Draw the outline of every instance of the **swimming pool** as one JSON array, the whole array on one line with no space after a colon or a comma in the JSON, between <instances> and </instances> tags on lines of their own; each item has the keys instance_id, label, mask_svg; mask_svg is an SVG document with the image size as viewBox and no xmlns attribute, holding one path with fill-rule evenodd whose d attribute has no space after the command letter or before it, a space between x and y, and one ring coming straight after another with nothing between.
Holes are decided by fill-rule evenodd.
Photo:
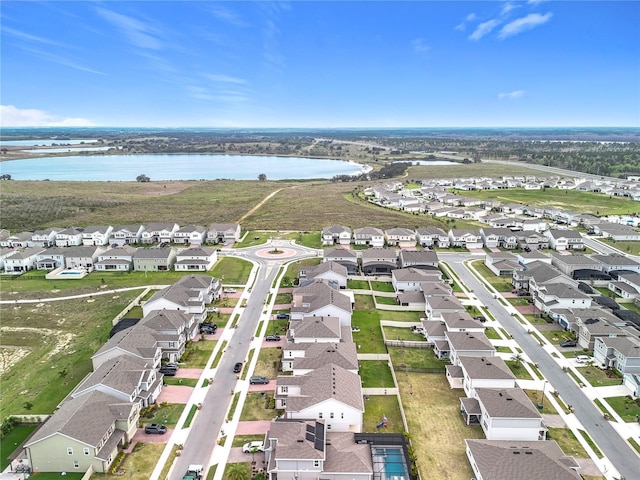
<instances>
[{"instance_id":1,"label":"swimming pool","mask_svg":"<svg viewBox=\"0 0 640 480\"><path fill-rule=\"evenodd\" d=\"M409 478L402 449L397 447L385 447L375 446L371 448L374 465L374 479L381 480L406 480Z\"/></svg>"}]
</instances>

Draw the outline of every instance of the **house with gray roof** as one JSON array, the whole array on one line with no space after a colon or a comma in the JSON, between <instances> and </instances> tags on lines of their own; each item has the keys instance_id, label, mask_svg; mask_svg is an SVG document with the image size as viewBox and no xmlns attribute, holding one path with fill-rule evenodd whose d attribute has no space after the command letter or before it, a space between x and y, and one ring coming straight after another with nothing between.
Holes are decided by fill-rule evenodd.
<instances>
[{"instance_id":1,"label":"house with gray roof","mask_svg":"<svg viewBox=\"0 0 640 480\"><path fill-rule=\"evenodd\" d=\"M415 229L417 243L423 247L429 247L436 246L442 248L448 248L450 243L448 235L443 229L431 226L429 227Z\"/></svg>"},{"instance_id":2,"label":"house with gray roof","mask_svg":"<svg viewBox=\"0 0 640 480\"><path fill-rule=\"evenodd\" d=\"M640 338L632 336L618 337L613 338L601 336L595 338L593 354L594 359L602 365L608 368L612 368L623 374L640 374Z\"/></svg>"},{"instance_id":3,"label":"house with gray roof","mask_svg":"<svg viewBox=\"0 0 640 480\"><path fill-rule=\"evenodd\" d=\"M322 421L277 419L270 424L265 443L265 452L266 470L269 480L316 480L320 478L331 480L339 480L347 477L351 480L373 480L374 475L371 445L366 441L356 441L356 433L329 431Z\"/></svg>"},{"instance_id":4,"label":"house with gray roof","mask_svg":"<svg viewBox=\"0 0 640 480\"><path fill-rule=\"evenodd\" d=\"M537 232L533 232L525 230L517 234L518 242L518 246L523 249L530 248L532 251L549 248L549 240L544 234Z\"/></svg>"},{"instance_id":5,"label":"house with gray roof","mask_svg":"<svg viewBox=\"0 0 640 480\"><path fill-rule=\"evenodd\" d=\"M348 270L344 265L334 261L327 261L315 266L305 267L301 266L299 273L299 284L304 285L310 282L320 281L323 282L337 285L339 289L346 289L347 286Z\"/></svg>"},{"instance_id":6,"label":"house with gray roof","mask_svg":"<svg viewBox=\"0 0 640 480\"><path fill-rule=\"evenodd\" d=\"M381 229L373 227L363 227L354 229L353 233L354 245L364 245L372 247L384 247L385 238L384 233Z\"/></svg>"},{"instance_id":7,"label":"house with gray roof","mask_svg":"<svg viewBox=\"0 0 640 480\"><path fill-rule=\"evenodd\" d=\"M184 244L196 246L202 245L206 240L208 231L206 227L192 224L180 228L175 231L173 241L177 244Z\"/></svg>"},{"instance_id":8,"label":"house with gray roof","mask_svg":"<svg viewBox=\"0 0 640 480\"><path fill-rule=\"evenodd\" d=\"M162 375L144 360L127 354L123 354L107 361L102 364L94 371L82 380L69 396L75 398L94 391L100 391L115 397L124 402L137 403L143 408L155 403L162 389Z\"/></svg>"},{"instance_id":9,"label":"house with gray roof","mask_svg":"<svg viewBox=\"0 0 640 480\"><path fill-rule=\"evenodd\" d=\"M578 328L575 321L580 318L584 319L595 318L599 318L613 324L620 322L620 319L613 314L609 309L605 309L593 304L593 306L585 309L575 308L551 308L548 313L549 317L555 320L562 327L566 330L578 333Z\"/></svg>"},{"instance_id":10,"label":"house with gray roof","mask_svg":"<svg viewBox=\"0 0 640 480\"><path fill-rule=\"evenodd\" d=\"M241 227L239 223L212 223L208 228L206 239L207 243L215 244L227 242L236 242L240 241L241 235Z\"/></svg>"},{"instance_id":11,"label":"house with gray roof","mask_svg":"<svg viewBox=\"0 0 640 480\"><path fill-rule=\"evenodd\" d=\"M410 250L401 250L398 259L400 268L408 268L410 267L428 270L438 270L439 261L437 253L432 250L422 250L418 251Z\"/></svg>"},{"instance_id":12,"label":"house with gray roof","mask_svg":"<svg viewBox=\"0 0 640 480\"><path fill-rule=\"evenodd\" d=\"M197 322L203 321L206 317L205 302L202 290L188 288L183 285L177 283L163 289L159 290L147 301L142 305L143 313L146 317L151 311L158 310L171 310L180 311L194 317Z\"/></svg>"},{"instance_id":13,"label":"house with gray roof","mask_svg":"<svg viewBox=\"0 0 640 480\"><path fill-rule=\"evenodd\" d=\"M83 244L82 234L84 230L77 228L73 227L57 232L56 237L55 246L60 247L79 246Z\"/></svg>"},{"instance_id":14,"label":"house with gray roof","mask_svg":"<svg viewBox=\"0 0 640 480\"><path fill-rule=\"evenodd\" d=\"M107 248L99 246L80 246L76 247L69 247L65 252L65 268L72 269L84 269L88 271L92 271L99 256L107 250Z\"/></svg>"},{"instance_id":15,"label":"house with gray roof","mask_svg":"<svg viewBox=\"0 0 640 480\"><path fill-rule=\"evenodd\" d=\"M559 446L556 441L551 440L543 442L534 441L530 442L516 441L496 441L480 439L466 439L466 453L475 477L484 480L533 480L549 479L560 480L581 480L582 476L577 473L580 466L573 457L566 456Z\"/></svg>"},{"instance_id":16,"label":"house with gray roof","mask_svg":"<svg viewBox=\"0 0 640 480\"><path fill-rule=\"evenodd\" d=\"M424 294L420 291L409 291L405 292L399 292L396 297L397 301L400 306L410 307L416 310L424 310L425 306L425 299Z\"/></svg>"},{"instance_id":17,"label":"house with gray roof","mask_svg":"<svg viewBox=\"0 0 640 480\"><path fill-rule=\"evenodd\" d=\"M601 270L606 273L617 271L624 271L640 273L640 262L637 261L629 256L620 254L612 254L606 255L594 254L590 257L601 265Z\"/></svg>"},{"instance_id":18,"label":"house with gray roof","mask_svg":"<svg viewBox=\"0 0 640 480\"><path fill-rule=\"evenodd\" d=\"M460 229L454 228L449 230L448 234L451 246L456 247L460 247L470 249L483 249L483 240L478 230L470 229Z\"/></svg>"},{"instance_id":19,"label":"house with gray roof","mask_svg":"<svg viewBox=\"0 0 640 480\"><path fill-rule=\"evenodd\" d=\"M341 326L350 326L353 306L350 297L342 293L337 289L330 286L322 282L315 282L308 285L296 288L292 291L291 321L299 320L307 316L334 316L340 318Z\"/></svg>"},{"instance_id":20,"label":"house with gray roof","mask_svg":"<svg viewBox=\"0 0 640 480\"><path fill-rule=\"evenodd\" d=\"M324 420L327 429L334 431L350 432L361 432L363 420L364 406L361 382L359 375L334 364L329 363L304 375L294 376L279 376L276 381L275 401L276 409L285 409L284 418L291 419L309 419Z\"/></svg>"},{"instance_id":21,"label":"house with gray roof","mask_svg":"<svg viewBox=\"0 0 640 480\"><path fill-rule=\"evenodd\" d=\"M532 289L530 288L533 298L535 307L547 315L552 308L587 308L591 307L592 298L584 293L572 285L568 285L563 283L549 283Z\"/></svg>"},{"instance_id":22,"label":"house with gray roof","mask_svg":"<svg viewBox=\"0 0 640 480\"><path fill-rule=\"evenodd\" d=\"M113 230L113 227L109 225L104 225L100 226L89 226L84 229L82 233L82 242L84 246L101 246L109 244L109 239Z\"/></svg>"},{"instance_id":23,"label":"house with gray roof","mask_svg":"<svg viewBox=\"0 0 640 480\"><path fill-rule=\"evenodd\" d=\"M351 341L345 341L333 343L286 343L282 350L282 372L291 372L295 375L303 375L311 371L325 366L329 364L334 364L352 372L357 374L359 369L355 344Z\"/></svg>"},{"instance_id":24,"label":"house with gray roof","mask_svg":"<svg viewBox=\"0 0 640 480\"><path fill-rule=\"evenodd\" d=\"M574 230L566 229L561 230L557 229L550 229L544 232L544 234L548 239L550 248L558 251L573 250L583 250L585 246L584 245L582 236L580 232Z\"/></svg>"},{"instance_id":25,"label":"house with gray roof","mask_svg":"<svg viewBox=\"0 0 640 480\"><path fill-rule=\"evenodd\" d=\"M36 268L37 260L37 256L42 254L47 251L41 247L33 247L15 251L4 257L4 267L5 273L22 273Z\"/></svg>"},{"instance_id":26,"label":"house with gray roof","mask_svg":"<svg viewBox=\"0 0 640 480\"><path fill-rule=\"evenodd\" d=\"M190 274L182 277L174 284L184 287L188 289L198 291L201 293L204 303L208 304L220 298L222 291L222 284L220 279L218 278L203 274Z\"/></svg>"},{"instance_id":27,"label":"house with gray roof","mask_svg":"<svg viewBox=\"0 0 640 480\"><path fill-rule=\"evenodd\" d=\"M153 243L169 243L173 242L175 232L179 229L179 225L176 223L159 223L150 223L146 225L144 230L141 235L141 242L146 244Z\"/></svg>"},{"instance_id":28,"label":"house with gray roof","mask_svg":"<svg viewBox=\"0 0 640 480\"><path fill-rule=\"evenodd\" d=\"M601 263L590 256L579 254L564 255L556 252L551 252L551 264L564 274L571 277L577 270L601 270Z\"/></svg>"},{"instance_id":29,"label":"house with gray roof","mask_svg":"<svg viewBox=\"0 0 640 480\"><path fill-rule=\"evenodd\" d=\"M138 328L138 325L143 325L153 330L157 341L157 345L162 349L162 357L172 362L178 361L184 353L187 341L193 340L196 336L198 332L198 324L193 317L180 311L170 310L158 310L147 313L134 328Z\"/></svg>"},{"instance_id":30,"label":"house with gray roof","mask_svg":"<svg viewBox=\"0 0 640 480\"><path fill-rule=\"evenodd\" d=\"M508 252L491 252L486 254L484 262L487 267L495 274L499 276L512 277L515 270L522 270L524 267L518 263L516 255Z\"/></svg>"},{"instance_id":31,"label":"house with gray roof","mask_svg":"<svg viewBox=\"0 0 640 480\"><path fill-rule=\"evenodd\" d=\"M64 229L55 227L40 230L36 230L33 232L29 246L34 247L43 247L47 248L55 245L56 237L57 233Z\"/></svg>"},{"instance_id":32,"label":"house with gray roof","mask_svg":"<svg viewBox=\"0 0 640 480\"><path fill-rule=\"evenodd\" d=\"M631 327L625 327L626 322L618 318L609 320L599 317L585 316L588 318L580 317L576 317L575 327L577 330L577 340L579 346L589 351L593 351L595 344L595 339L599 337L607 337L612 338L632 336L636 336L635 330Z\"/></svg>"},{"instance_id":33,"label":"house with gray roof","mask_svg":"<svg viewBox=\"0 0 640 480\"><path fill-rule=\"evenodd\" d=\"M412 230L398 227L385 230L385 240L388 246L395 246L401 248L407 248L414 247L416 243L416 239L415 232Z\"/></svg>"},{"instance_id":34,"label":"house with gray roof","mask_svg":"<svg viewBox=\"0 0 640 480\"><path fill-rule=\"evenodd\" d=\"M391 275L392 270L397 269L397 254L395 249L389 248L372 248L362 251L361 256L362 271L364 275Z\"/></svg>"},{"instance_id":35,"label":"house with gray roof","mask_svg":"<svg viewBox=\"0 0 640 480\"><path fill-rule=\"evenodd\" d=\"M157 339L156 332L152 328L141 325L137 325L118 332L111 337L91 358L94 372L104 363L124 354L129 354L143 360L154 368L159 367L162 356L162 351Z\"/></svg>"},{"instance_id":36,"label":"house with gray roof","mask_svg":"<svg viewBox=\"0 0 640 480\"><path fill-rule=\"evenodd\" d=\"M32 471L49 472L85 472L91 467L94 472L107 473L120 450L130 442L136 430L139 417L140 404L135 402L126 402L115 396L110 395L98 390L83 395L68 398L27 441L24 446L25 453Z\"/></svg>"},{"instance_id":37,"label":"house with gray roof","mask_svg":"<svg viewBox=\"0 0 640 480\"><path fill-rule=\"evenodd\" d=\"M324 250L323 262L328 262L333 261L342 265L347 269L348 275L356 275L359 271L358 256L356 252L345 248L337 248L333 249Z\"/></svg>"},{"instance_id":38,"label":"house with gray roof","mask_svg":"<svg viewBox=\"0 0 640 480\"><path fill-rule=\"evenodd\" d=\"M513 388L517 387L517 379L506 364L503 359L498 356L484 357L474 357L460 356L458 358L459 362L458 366L448 365L446 367L447 380L452 388L463 388L466 396L471 398L475 397L475 388Z\"/></svg>"},{"instance_id":39,"label":"house with gray roof","mask_svg":"<svg viewBox=\"0 0 640 480\"><path fill-rule=\"evenodd\" d=\"M598 235L602 235L604 238L608 238L617 241L640 241L640 232L634 228L628 225L612 223L606 223L604 222L590 227L593 232Z\"/></svg>"},{"instance_id":40,"label":"house with gray roof","mask_svg":"<svg viewBox=\"0 0 640 480\"><path fill-rule=\"evenodd\" d=\"M459 365L459 357L465 356L478 357L491 357L495 356L496 352L495 348L483 332L470 332L446 331L445 336L449 344L450 352L449 357L452 364Z\"/></svg>"},{"instance_id":41,"label":"house with gray roof","mask_svg":"<svg viewBox=\"0 0 640 480\"><path fill-rule=\"evenodd\" d=\"M482 322L471 317L469 313L465 311L461 311L459 312L444 312L440 314L440 317L445 324L448 332L484 332L485 328Z\"/></svg>"},{"instance_id":42,"label":"house with gray roof","mask_svg":"<svg viewBox=\"0 0 640 480\"><path fill-rule=\"evenodd\" d=\"M351 242L351 237L352 235L350 227L339 225L332 225L323 228L321 234L322 244L323 246L338 245L349 245Z\"/></svg>"},{"instance_id":43,"label":"house with gray roof","mask_svg":"<svg viewBox=\"0 0 640 480\"><path fill-rule=\"evenodd\" d=\"M508 228L492 228L482 227L480 230L480 234L483 240L484 246L490 248L495 248L499 247L502 248L513 249L518 246L518 240L517 235Z\"/></svg>"},{"instance_id":44,"label":"house with gray roof","mask_svg":"<svg viewBox=\"0 0 640 480\"><path fill-rule=\"evenodd\" d=\"M479 423L484 431L485 437L489 440L541 441L546 439L547 430L540 413L524 391L520 388L481 388L475 387L473 397L461 398L461 412L467 424Z\"/></svg>"},{"instance_id":45,"label":"house with gray roof","mask_svg":"<svg viewBox=\"0 0 640 480\"><path fill-rule=\"evenodd\" d=\"M437 295L425 295L425 312L428 319L441 319L441 313L447 313L462 312L466 311L464 307L454 295L445 296Z\"/></svg>"},{"instance_id":46,"label":"house with gray roof","mask_svg":"<svg viewBox=\"0 0 640 480\"><path fill-rule=\"evenodd\" d=\"M290 323L287 335L287 340L292 343L332 343L351 340L350 328L341 326L339 318L330 316L309 316ZM346 331L350 333L345 335Z\"/></svg>"},{"instance_id":47,"label":"house with gray roof","mask_svg":"<svg viewBox=\"0 0 640 480\"><path fill-rule=\"evenodd\" d=\"M121 246L131 244L137 244L141 242L142 232L146 229L142 224L131 224L129 225L117 225L113 228L109 242Z\"/></svg>"},{"instance_id":48,"label":"house with gray roof","mask_svg":"<svg viewBox=\"0 0 640 480\"><path fill-rule=\"evenodd\" d=\"M167 271L171 269L176 260L177 250L173 248L137 248L133 257L134 269L136 271Z\"/></svg>"},{"instance_id":49,"label":"house with gray roof","mask_svg":"<svg viewBox=\"0 0 640 480\"><path fill-rule=\"evenodd\" d=\"M201 271L205 272L211 269L218 259L216 248L197 246L193 246L185 249L176 249L175 263L172 265L176 271L184 271L188 272Z\"/></svg>"},{"instance_id":50,"label":"house with gray roof","mask_svg":"<svg viewBox=\"0 0 640 480\"><path fill-rule=\"evenodd\" d=\"M392 278L392 284L396 292L420 291L421 287L424 282L433 283L437 283L441 281L441 272L438 270L428 270L412 267L395 269L391 272Z\"/></svg>"},{"instance_id":51,"label":"house with gray roof","mask_svg":"<svg viewBox=\"0 0 640 480\"><path fill-rule=\"evenodd\" d=\"M528 265L535 262L545 263L551 266L551 257L540 251L533 248L530 252L524 251L518 252L516 255L518 263L524 266Z\"/></svg>"},{"instance_id":52,"label":"house with gray roof","mask_svg":"<svg viewBox=\"0 0 640 480\"><path fill-rule=\"evenodd\" d=\"M136 250L136 249L127 244L122 245L105 251L98 255L97 260L94 264L94 269L97 271L129 271L133 269L133 260Z\"/></svg>"}]
</instances>

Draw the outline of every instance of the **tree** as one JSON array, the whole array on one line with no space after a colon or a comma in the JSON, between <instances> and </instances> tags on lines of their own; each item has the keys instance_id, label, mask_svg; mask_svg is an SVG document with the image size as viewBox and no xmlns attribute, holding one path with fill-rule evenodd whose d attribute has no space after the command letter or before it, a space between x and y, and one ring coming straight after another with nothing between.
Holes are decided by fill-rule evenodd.
<instances>
[{"instance_id":1,"label":"tree","mask_svg":"<svg viewBox=\"0 0 640 480\"><path fill-rule=\"evenodd\" d=\"M258 175L258 180L262 182L266 181L267 179L267 175L263 173L262 173Z\"/></svg>"},{"instance_id":2,"label":"tree","mask_svg":"<svg viewBox=\"0 0 640 480\"><path fill-rule=\"evenodd\" d=\"M0 175L0 180L12 180L12 176L9 174L2 174L4 175Z\"/></svg>"},{"instance_id":3,"label":"tree","mask_svg":"<svg viewBox=\"0 0 640 480\"><path fill-rule=\"evenodd\" d=\"M244 463L232 463L227 467L226 471L226 475L228 480L249 480L250 473L249 471L248 464Z\"/></svg>"},{"instance_id":4,"label":"tree","mask_svg":"<svg viewBox=\"0 0 640 480\"><path fill-rule=\"evenodd\" d=\"M136 180L138 182L150 182L150 177L144 174L142 174L138 176L137 175Z\"/></svg>"},{"instance_id":5,"label":"tree","mask_svg":"<svg viewBox=\"0 0 640 480\"><path fill-rule=\"evenodd\" d=\"M524 359L523 355L520 353L516 353L511 357L511 361L514 362L515 369L516 368L520 368L521 365Z\"/></svg>"}]
</instances>

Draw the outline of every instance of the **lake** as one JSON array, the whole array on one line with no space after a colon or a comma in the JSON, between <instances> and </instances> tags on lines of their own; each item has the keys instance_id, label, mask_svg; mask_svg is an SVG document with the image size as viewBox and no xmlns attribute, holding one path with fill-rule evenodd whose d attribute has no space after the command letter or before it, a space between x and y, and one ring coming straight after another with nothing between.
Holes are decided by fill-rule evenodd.
<instances>
[{"instance_id":1,"label":"lake","mask_svg":"<svg viewBox=\"0 0 640 480\"><path fill-rule=\"evenodd\" d=\"M98 141L94 139L72 139L68 140L56 139L39 139L35 140L0 140L0 146L50 146L55 144L58 145L78 145L84 143L95 143Z\"/></svg>"},{"instance_id":2,"label":"lake","mask_svg":"<svg viewBox=\"0 0 640 480\"><path fill-rule=\"evenodd\" d=\"M86 181L134 181L138 175L145 174L153 181L168 180L232 179L237 180L257 180L260 174L265 174L268 180L330 178L339 175L352 175L370 171L369 167L346 161L292 157L194 154L141 154L139 155L86 155L25 159L0 162L0 173L9 174L16 180Z\"/></svg>"}]
</instances>

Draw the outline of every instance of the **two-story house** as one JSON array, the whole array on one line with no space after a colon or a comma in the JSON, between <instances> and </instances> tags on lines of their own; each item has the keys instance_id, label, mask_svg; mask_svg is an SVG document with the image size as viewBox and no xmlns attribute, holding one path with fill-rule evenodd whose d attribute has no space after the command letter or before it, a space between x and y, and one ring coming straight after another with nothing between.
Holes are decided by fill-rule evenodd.
<instances>
[{"instance_id":1,"label":"two-story house","mask_svg":"<svg viewBox=\"0 0 640 480\"><path fill-rule=\"evenodd\" d=\"M333 225L322 228L322 246L335 245L349 245L351 241L351 230L349 227L338 225Z\"/></svg>"},{"instance_id":2,"label":"two-story house","mask_svg":"<svg viewBox=\"0 0 640 480\"><path fill-rule=\"evenodd\" d=\"M373 227L363 227L354 229L353 236L355 246L356 245L366 245L372 247L384 247L385 238L383 230Z\"/></svg>"},{"instance_id":3,"label":"two-story house","mask_svg":"<svg viewBox=\"0 0 640 480\"><path fill-rule=\"evenodd\" d=\"M316 266L306 267L301 267L299 271L299 285L304 285L310 282L320 281L336 285L341 289L346 289L347 285L348 271L346 267L337 262L331 261L327 261Z\"/></svg>"},{"instance_id":4,"label":"two-story house","mask_svg":"<svg viewBox=\"0 0 640 480\"><path fill-rule=\"evenodd\" d=\"M549 229L544 233L549 241L549 247L557 251L572 250L580 250L584 249L584 245L582 236L580 232L573 230L565 229L567 230Z\"/></svg>"},{"instance_id":5,"label":"two-story house","mask_svg":"<svg viewBox=\"0 0 640 480\"><path fill-rule=\"evenodd\" d=\"M217 249L209 247L194 246L184 249L177 249L176 252L175 262L173 266L176 271L185 271L190 272L197 271L201 271L205 272L211 269L217 260Z\"/></svg>"},{"instance_id":6,"label":"two-story house","mask_svg":"<svg viewBox=\"0 0 640 480\"><path fill-rule=\"evenodd\" d=\"M113 230L113 227L109 225L110 226L89 226L84 229L82 233L82 242L84 246L99 246L108 245L111 234Z\"/></svg>"},{"instance_id":7,"label":"two-story house","mask_svg":"<svg viewBox=\"0 0 640 480\"><path fill-rule=\"evenodd\" d=\"M396 250L391 248L371 248L366 250L362 251L361 259L362 265L362 273L369 276L374 275L390 275L393 269L397 268L397 257Z\"/></svg>"},{"instance_id":8,"label":"two-story house","mask_svg":"<svg viewBox=\"0 0 640 480\"><path fill-rule=\"evenodd\" d=\"M347 268L348 275L355 275L359 273L358 256L356 252L348 249L340 248L334 248L336 249L325 250L323 258L323 262L336 262Z\"/></svg>"},{"instance_id":9,"label":"two-story house","mask_svg":"<svg viewBox=\"0 0 640 480\"><path fill-rule=\"evenodd\" d=\"M169 243L173 242L175 233L179 228L178 223L160 223L156 222L147 224L141 235L141 242L146 244L153 243Z\"/></svg>"},{"instance_id":10,"label":"two-story house","mask_svg":"<svg viewBox=\"0 0 640 480\"><path fill-rule=\"evenodd\" d=\"M171 269L176 260L177 250L173 248L138 248L135 252L133 258L134 271L167 271Z\"/></svg>"},{"instance_id":11,"label":"two-story house","mask_svg":"<svg viewBox=\"0 0 640 480\"><path fill-rule=\"evenodd\" d=\"M55 246L60 247L79 246L83 244L83 240L82 236L83 232L80 228L68 228L58 232L57 231L55 243Z\"/></svg>"},{"instance_id":12,"label":"two-story house","mask_svg":"<svg viewBox=\"0 0 640 480\"><path fill-rule=\"evenodd\" d=\"M226 243L234 243L240 241L241 235L241 225L238 223L212 223L207 230L206 242L211 244Z\"/></svg>"},{"instance_id":13,"label":"two-story house","mask_svg":"<svg viewBox=\"0 0 640 480\"><path fill-rule=\"evenodd\" d=\"M351 298L345 294L323 282L316 282L300 287L294 289L292 293L291 321L299 320L307 316L334 316L340 318L341 325L346 326L350 326L353 306Z\"/></svg>"},{"instance_id":14,"label":"two-story house","mask_svg":"<svg viewBox=\"0 0 640 480\"><path fill-rule=\"evenodd\" d=\"M111 233L110 242L112 244L118 245L137 244L141 242L143 232L145 228L142 224L137 225L133 224L131 225L118 225L114 227Z\"/></svg>"},{"instance_id":15,"label":"two-story house","mask_svg":"<svg viewBox=\"0 0 640 480\"><path fill-rule=\"evenodd\" d=\"M184 244L196 246L202 245L206 241L208 229L203 226L195 225L191 224L180 228L175 231L173 241L177 244Z\"/></svg>"},{"instance_id":16,"label":"two-story house","mask_svg":"<svg viewBox=\"0 0 640 480\"><path fill-rule=\"evenodd\" d=\"M387 245L402 248L408 248L416 246L416 239L415 232L409 229L403 228L393 228L385 230L385 238Z\"/></svg>"}]
</instances>

